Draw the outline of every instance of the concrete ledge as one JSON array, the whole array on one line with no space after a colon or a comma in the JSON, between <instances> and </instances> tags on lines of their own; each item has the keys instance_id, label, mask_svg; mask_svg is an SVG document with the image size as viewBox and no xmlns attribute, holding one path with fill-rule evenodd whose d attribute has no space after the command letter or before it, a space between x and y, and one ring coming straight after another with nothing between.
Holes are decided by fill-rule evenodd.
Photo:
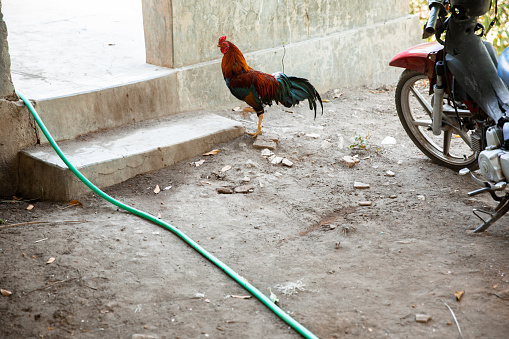
<instances>
[{"instance_id":1,"label":"concrete ledge","mask_svg":"<svg viewBox=\"0 0 509 339\"><path fill-rule=\"evenodd\" d=\"M126 180L138 174L163 168L210 150L216 144L228 141L242 134L244 130L240 123L209 113L188 113L154 121L149 121L105 132L88 135L77 139L59 143L59 145L71 163L79 169L83 175L100 188L110 186ZM20 191L24 197L38 197L45 200L68 201L77 198L91 191L77 179L49 145L40 145L22 151L20 155Z\"/></svg>"}]
</instances>

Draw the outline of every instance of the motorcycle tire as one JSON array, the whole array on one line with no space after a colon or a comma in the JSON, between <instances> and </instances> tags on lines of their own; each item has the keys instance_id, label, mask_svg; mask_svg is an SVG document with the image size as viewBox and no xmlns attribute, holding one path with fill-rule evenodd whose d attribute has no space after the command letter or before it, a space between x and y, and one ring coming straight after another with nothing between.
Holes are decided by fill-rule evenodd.
<instances>
[{"instance_id":1,"label":"motorcycle tire","mask_svg":"<svg viewBox=\"0 0 509 339\"><path fill-rule=\"evenodd\" d=\"M433 95L429 93L429 80L427 76L417 71L406 69L400 77L396 90L395 97L397 112L400 120L406 132L415 145L429 158L434 162L442 166L450 168L456 171L466 168L473 170L479 169L475 152L471 149L470 135L471 131L460 133L462 135L454 134L455 130L447 124L443 124L442 132L439 136L435 136L431 130L431 116ZM457 127L458 123L457 118L453 115L447 116L449 124Z\"/></svg>"}]
</instances>

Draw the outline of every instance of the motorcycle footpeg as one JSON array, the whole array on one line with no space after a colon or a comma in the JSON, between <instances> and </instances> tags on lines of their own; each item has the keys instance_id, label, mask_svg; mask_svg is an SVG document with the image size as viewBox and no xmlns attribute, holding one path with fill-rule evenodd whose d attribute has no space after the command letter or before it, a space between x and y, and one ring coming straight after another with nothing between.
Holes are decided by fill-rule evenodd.
<instances>
[{"instance_id":1,"label":"motorcycle footpeg","mask_svg":"<svg viewBox=\"0 0 509 339\"><path fill-rule=\"evenodd\" d=\"M482 188L468 193L469 196L474 196L483 193L492 193L503 190L507 187L507 183L502 181L495 184L493 184L487 181L484 181L476 177L468 168L463 168L465 169L460 170L459 174L462 175L466 175L470 173L470 174L472 178L478 185L482 187Z\"/></svg>"}]
</instances>

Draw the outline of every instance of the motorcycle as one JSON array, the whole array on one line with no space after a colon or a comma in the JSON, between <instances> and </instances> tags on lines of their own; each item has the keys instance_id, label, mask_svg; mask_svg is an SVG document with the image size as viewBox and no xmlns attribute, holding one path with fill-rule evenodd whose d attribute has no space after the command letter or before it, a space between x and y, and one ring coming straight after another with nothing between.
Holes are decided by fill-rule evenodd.
<instances>
[{"instance_id":1,"label":"motorcycle","mask_svg":"<svg viewBox=\"0 0 509 339\"><path fill-rule=\"evenodd\" d=\"M420 44L397 54L388 65L404 68L397 85L395 97L398 116L406 132L415 145L434 162L457 171L462 175L470 175L481 188L468 193L469 197L488 192L498 204L493 211L474 209L474 213L483 223L472 232L476 233L484 231L509 211L509 194L506 189L509 176L509 48L504 51L499 58L495 48L488 42L482 40L485 30L483 25L477 22L479 17L489 12L492 0L428 0L430 14L423 32L423 39L435 35L436 41ZM482 178L472 172L479 170Z\"/></svg>"}]
</instances>

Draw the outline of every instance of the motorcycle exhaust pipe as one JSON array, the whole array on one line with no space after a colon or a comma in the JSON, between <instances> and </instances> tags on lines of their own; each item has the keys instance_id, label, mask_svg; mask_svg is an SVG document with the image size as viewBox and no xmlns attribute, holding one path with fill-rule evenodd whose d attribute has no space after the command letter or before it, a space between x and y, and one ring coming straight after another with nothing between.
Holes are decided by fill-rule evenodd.
<instances>
[{"instance_id":1,"label":"motorcycle exhaust pipe","mask_svg":"<svg viewBox=\"0 0 509 339\"><path fill-rule=\"evenodd\" d=\"M443 61L436 62L436 70L437 78L436 83L434 87L434 97L432 117L432 130L433 134L437 136L441 134L442 130L443 99L444 98L445 88L443 82L443 77L445 73L445 65Z\"/></svg>"}]
</instances>

